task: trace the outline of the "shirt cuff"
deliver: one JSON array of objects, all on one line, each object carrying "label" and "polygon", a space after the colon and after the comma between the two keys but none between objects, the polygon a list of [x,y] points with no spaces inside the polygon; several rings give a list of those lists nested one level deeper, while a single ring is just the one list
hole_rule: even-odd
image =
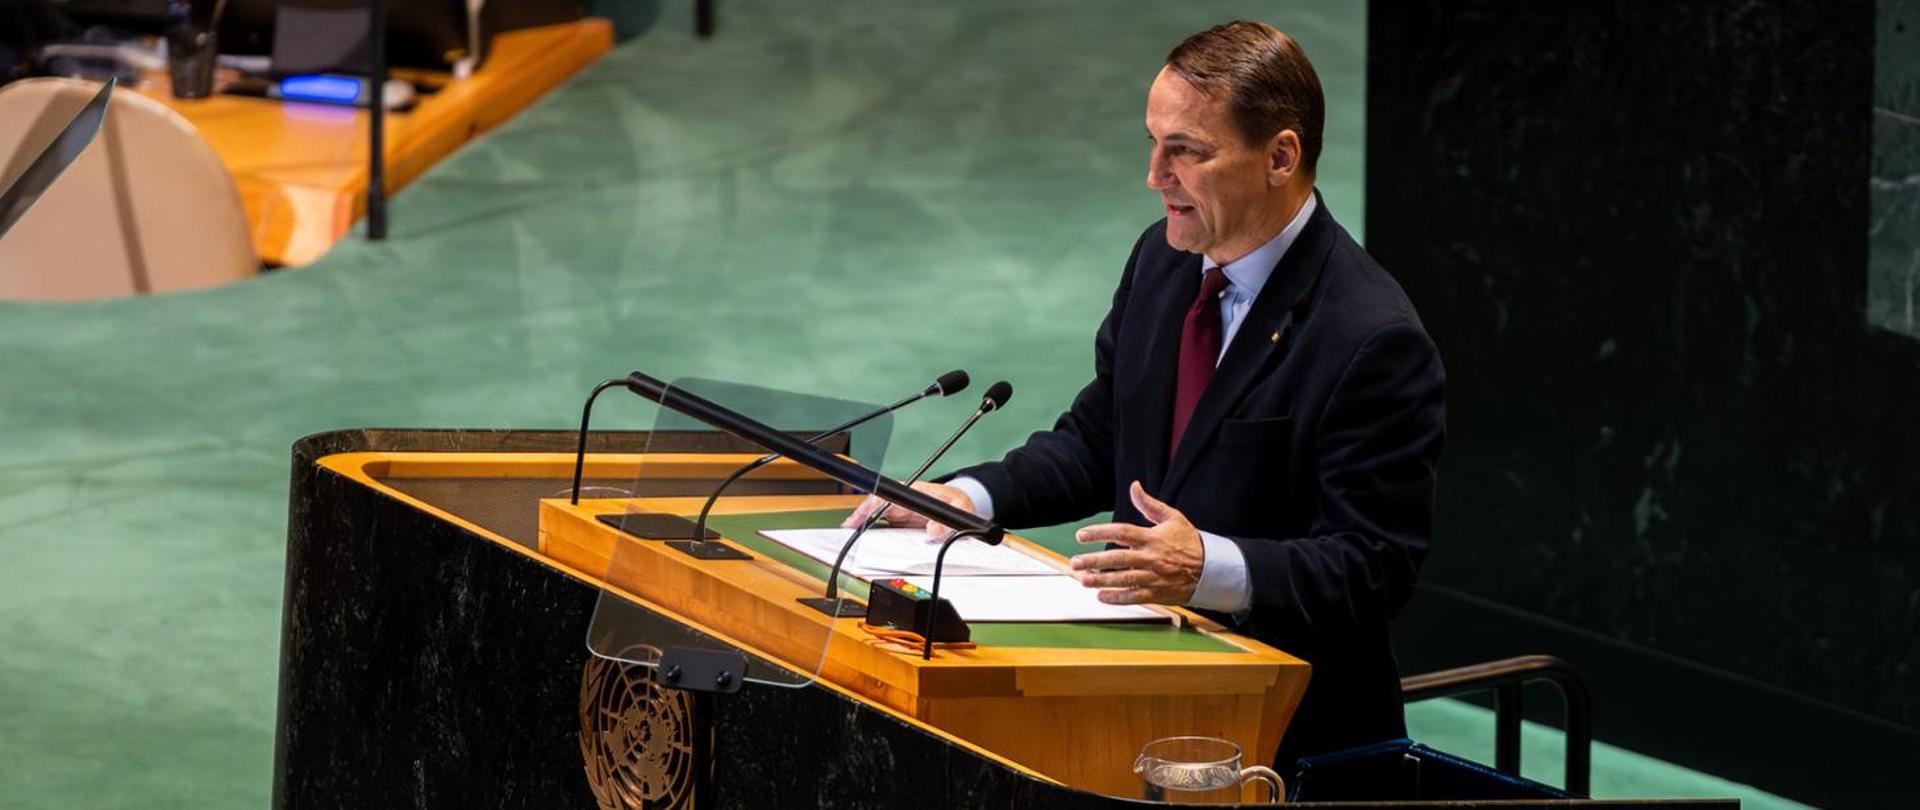
[{"label": "shirt cuff", "polygon": [[949,486],[958,489],[969,497],[974,504],[973,513],[990,522],[994,514],[992,499],[990,494],[981,482],[974,478],[966,476],[960,476],[945,482]]},{"label": "shirt cuff", "polygon": [[1194,594],[1188,601],[1187,606],[1232,614],[1236,621],[1243,620],[1250,611],[1251,589],[1245,556],[1236,543],[1220,535],[1200,531],[1204,554],[1203,569]]}]

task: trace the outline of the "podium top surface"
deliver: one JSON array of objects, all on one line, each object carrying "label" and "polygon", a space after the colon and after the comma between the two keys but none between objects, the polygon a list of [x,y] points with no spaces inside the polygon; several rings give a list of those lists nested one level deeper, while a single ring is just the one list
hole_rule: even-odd
[{"label": "podium top surface", "polygon": [[[561,453],[439,453],[375,452],[336,454],[320,459],[321,465],[400,496],[485,534],[538,550],[551,562],[567,563],[601,586],[613,542],[635,542],[594,520],[597,515],[630,512],[631,499],[594,498],[595,482],[634,482],[644,466],[642,454],[593,454],[586,463],[581,504],[567,505],[573,458]],[[757,534],[765,530],[833,525],[860,500],[805,467],[781,460],[735,486],[716,507],[708,525],[730,543],[767,560],[754,569],[796,587],[796,594],[818,594],[828,567]],[[1302,661],[1183,609],[1166,608],[1180,617],[1179,625],[1128,622],[1015,623],[983,622],[973,624],[977,658],[996,648],[1075,650],[1081,662],[1089,650],[1124,652],[1136,662],[1141,654],[1166,653],[1180,660],[1240,664],[1257,663],[1306,666]],[[643,499],[649,511],[691,515],[699,510],[701,487],[756,456],[736,453],[682,453],[668,461],[646,460],[645,471],[659,497]],[[500,512],[534,505],[503,503],[504,491],[530,495],[540,500],[537,536],[528,536],[524,520],[504,520]],[[1012,534],[1008,541],[1033,555],[1064,563],[1065,557]],[[557,547],[556,536],[582,536],[572,545],[596,547],[599,557]],[[768,481],[785,481],[799,493],[754,494],[756,482],[764,492]],[[848,580],[844,589],[856,598],[866,596],[865,584]]]}]

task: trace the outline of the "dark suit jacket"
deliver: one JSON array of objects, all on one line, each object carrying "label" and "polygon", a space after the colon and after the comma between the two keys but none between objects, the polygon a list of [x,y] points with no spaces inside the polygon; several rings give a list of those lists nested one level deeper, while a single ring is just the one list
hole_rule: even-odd
[{"label": "dark suit jacket", "polygon": [[1199,528],[1231,538],[1245,555],[1252,587],[1252,609],[1236,629],[1311,662],[1314,674],[1275,760],[1285,768],[1296,757],[1401,736],[1405,730],[1387,623],[1410,596],[1430,537],[1436,465],[1442,442],[1444,375],[1438,353],[1398,284],[1356,244],[1321,203],[1253,302],[1195,412],[1176,456],[1166,457],[1182,319],[1199,288],[1201,255],[1174,250],[1166,242],[1164,220],[1147,229],[1137,242],[1095,343],[1095,376],[1051,430],[1036,433],[1002,460],[960,471],[981,481],[993,499],[996,521],[1013,528],[1073,522],[1111,508],[1117,521],[1147,525],[1126,494],[1128,483],[1138,478],[1150,494],[1177,507]]}]

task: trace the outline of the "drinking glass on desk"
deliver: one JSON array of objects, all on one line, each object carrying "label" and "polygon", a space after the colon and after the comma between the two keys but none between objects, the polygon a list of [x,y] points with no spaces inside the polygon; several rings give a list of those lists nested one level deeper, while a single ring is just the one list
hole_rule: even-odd
[{"label": "drinking glass on desk", "polygon": [[1264,766],[1241,767],[1242,752],[1238,745],[1227,740],[1197,736],[1183,736],[1159,739],[1147,744],[1134,764],[1134,770],[1144,781],[1144,797],[1149,800],[1177,804],[1241,804],[1243,782],[1254,780],[1265,782],[1268,788],[1268,803],[1279,803],[1284,797],[1284,784],[1278,774]]},{"label": "drinking glass on desk", "polygon": [[192,99],[206,98],[211,95],[217,55],[217,38],[212,28],[202,28],[190,23],[184,23],[169,30],[166,36],[168,58],[167,62],[172,94],[175,98]]}]

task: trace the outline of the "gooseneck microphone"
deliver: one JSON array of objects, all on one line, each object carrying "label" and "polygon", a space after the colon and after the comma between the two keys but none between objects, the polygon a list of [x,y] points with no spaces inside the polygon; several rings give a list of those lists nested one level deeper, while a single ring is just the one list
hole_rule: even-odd
[{"label": "gooseneck microphone", "polygon": [[575,467],[571,490],[571,504],[578,505],[591,412],[594,402],[601,393],[610,388],[626,384],[625,378],[614,378],[604,381],[596,386],[585,401],[579,433]]},{"label": "gooseneck microphone", "polygon": [[983,543],[997,544],[1004,538],[1004,529],[991,521],[915,490],[858,463],[823,451],[758,421],[692,393],[670,391],[668,384],[636,370],[626,380],[626,387],[634,393],[680,413],[776,452],[817,471],[857,491],[870,493],[945,525],[976,533]]},{"label": "gooseneck microphone", "polygon": [[[839,551],[827,577],[824,598],[804,598],[797,601],[833,616],[855,618],[862,614],[855,613],[859,608],[842,602],[837,596],[837,585],[842,567],[849,553],[861,536],[875,525],[887,511],[884,507],[876,510],[852,532]],[[903,482],[909,486],[916,482],[963,436],[985,415],[1001,408],[1010,399],[1012,391],[1011,384],[1003,380],[992,385],[984,395],[977,410]]]},{"label": "gooseneck microphone", "polygon": [[[950,395],[964,390],[970,383],[969,375],[963,370],[953,370],[942,375],[920,392],[816,434],[803,441],[810,445],[926,398]],[[571,504],[578,505],[591,410],[595,399],[608,388],[629,384],[629,378],[616,378],[604,381],[593,389],[584,405],[576,455],[576,464],[573,478]],[[708,512],[722,490],[739,478],[779,458],[780,453],[771,453],[740,468],[719,485],[702,508],[698,525],[700,529],[692,535],[696,543],[704,537],[704,527]]]},{"label": "gooseneck microphone", "polygon": [[[970,383],[969,375],[963,370],[954,370],[942,375],[922,391],[813,435],[803,440],[807,445],[814,445],[828,438],[927,398],[952,395],[965,389]],[[696,520],[691,537],[694,543],[704,542],[705,530],[710,511],[724,491],[735,481],[781,457],[781,453],[775,452],[761,457],[740,467],[718,484],[703,504]]]},{"label": "gooseneck microphone", "polygon": [[[947,552],[954,543],[965,538],[978,539],[991,545],[997,545],[1001,539],[988,537],[977,531],[969,529],[960,529],[952,532],[944,539],[936,557],[929,600],[934,605],[940,605],[939,594],[944,563]],[[930,660],[934,641],[934,625],[937,615],[937,610],[927,610],[925,620],[920,630],[923,637],[923,660]]]}]

